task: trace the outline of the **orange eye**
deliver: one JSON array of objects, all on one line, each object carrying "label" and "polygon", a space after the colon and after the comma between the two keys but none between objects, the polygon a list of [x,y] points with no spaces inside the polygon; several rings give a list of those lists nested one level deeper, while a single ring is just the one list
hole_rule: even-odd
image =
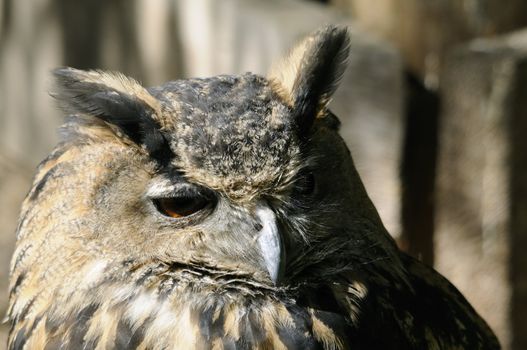
[{"label": "orange eye", "polygon": [[160,198],[153,200],[156,206],[161,213],[167,216],[174,218],[182,218],[193,214],[201,210],[207,206],[210,202],[207,198],[199,196],[193,197],[189,197],[184,196],[180,197]]}]

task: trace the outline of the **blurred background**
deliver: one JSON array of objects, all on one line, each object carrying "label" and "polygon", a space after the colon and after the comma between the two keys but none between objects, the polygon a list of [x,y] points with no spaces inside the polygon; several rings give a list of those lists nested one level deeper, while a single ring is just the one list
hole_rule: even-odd
[{"label": "blurred background", "polygon": [[[7,275],[20,203],[28,190],[35,165],[53,148],[62,116],[47,93],[52,89],[50,70],[58,66],[120,70],[149,86],[180,78],[250,71],[265,74],[271,63],[302,37],[327,22],[351,25],[352,51],[349,68],[330,107],[343,121],[342,133],[350,147],[361,176],[386,225],[402,249],[439,270],[458,287],[495,330],[505,349],[527,349],[527,158],[527,28],[527,1],[523,0],[258,0],[0,0],[0,315],[4,315],[7,304]],[[0,344],[5,344],[5,325],[0,330]]]}]

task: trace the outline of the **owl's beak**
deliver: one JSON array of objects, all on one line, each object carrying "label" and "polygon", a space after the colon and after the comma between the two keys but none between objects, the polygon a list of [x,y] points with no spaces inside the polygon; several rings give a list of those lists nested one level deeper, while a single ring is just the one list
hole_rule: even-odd
[{"label": "owl's beak", "polygon": [[278,229],[277,221],[275,213],[266,204],[259,204],[256,209],[255,213],[262,226],[261,230],[259,231],[258,242],[261,252],[265,262],[265,266],[269,274],[271,279],[275,285],[279,284],[284,272],[285,258],[285,251],[282,237]]}]

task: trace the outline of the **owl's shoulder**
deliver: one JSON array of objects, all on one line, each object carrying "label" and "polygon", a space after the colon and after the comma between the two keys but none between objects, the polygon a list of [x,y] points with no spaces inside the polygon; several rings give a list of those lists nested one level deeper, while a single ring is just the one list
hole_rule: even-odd
[{"label": "owl's shoulder", "polygon": [[500,349],[499,343],[487,324],[477,313],[463,296],[449,281],[432,268],[401,252],[401,259],[406,272],[406,282],[402,284],[394,284],[386,286],[368,285],[368,295],[361,303],[361,321],[359,325],[357,340],[369,346],[373,345],[391,348],[436,348],[447,349],[451,348],[470,349]]}]

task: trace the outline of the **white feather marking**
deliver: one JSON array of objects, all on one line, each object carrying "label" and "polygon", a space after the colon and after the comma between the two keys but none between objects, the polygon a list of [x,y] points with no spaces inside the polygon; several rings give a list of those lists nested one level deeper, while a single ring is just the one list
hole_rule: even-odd
[{"label": "white feather marking", "polygon": [[116,288],[115,292],[113,294],[113,301],[116,303],[123,301],[127,299],[134,293],[136,289],[134,286],[131,286],[127,285],[129,286],[120,287]]},{"label": "white feather marking", "polygon": [[175,310],[173,305],[169,302],[165,302],[158,311],[152,324],[150,325],[146,342],[153,344],[171,344],[173,348],[182,349],[189,349],[194,348],[196,339],[195,338],[195,326],[190,320],[190,308],[183,306],[180,310]]},{"label": "white feather marking", "polygon": [[157,179],[148,187],[147,192],[147,196],[152,197],[159,197],[167,194],[173,192],[175,187],[169,180],[165,178],[160,178],[162,179]]},{"label": "white feather marking", "polygon": [[104,277],[104,271],[108,264],[108,262],[104,260],[96,260],[96,261],[87,267],[85,272],[83,281],[83,285],[90,287]]},{"label": "white feather marking", "polygon": [[156,311],[159,301],[157,297],[151,294],[141,293],[135,298],[130,302],[126,315],[130,320],[132,324],[139,323],[143,322],[144,320]]}]

